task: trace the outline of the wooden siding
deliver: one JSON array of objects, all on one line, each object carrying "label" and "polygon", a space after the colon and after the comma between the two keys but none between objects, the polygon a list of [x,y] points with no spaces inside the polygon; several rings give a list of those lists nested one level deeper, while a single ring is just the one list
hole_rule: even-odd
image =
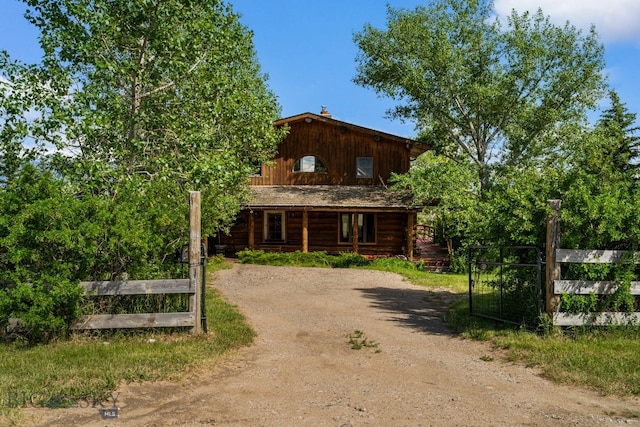
[{"label": "wooden siding", "polygon": [[[403,173],[409,171],[410,161],[409,150],[405,144],[381,135],[359,129],[316,120],[310,122],[300,121],[289,123],[290,131],[288,137],[280,144],[278,154],[270,166],[263,165],[261,177],[251,177],[250,185],[380,185],[388,182],[392,172]],[[328,173],[308,173],[292,172],[296,160],[306,155],[313,155],[320,159],[328,169]],[[373,178],[356,178],[356,157],[373,157]]]},{"label": "wooden siding", "polygon": [[[404,254],[406,250],[406,237],[407,215],[416,215],[412,212],[377,212],[376,217],[376,243],[358,243],[358,253],[365,255],[395,255]],[[309,251],[325,251],[331,253],[352,252],[352,244],[339,243],[339,216],[341,211],[308,211],[308,229]],[[286,240],[282,242],[265,242],[263,234],[264,226],[264,216],[263,211],[245,212],[244,215],[254,215],[255,227],[255,249],[270,251],[288,252],[302,250],[302,211],[295,210],[285,212]],[[227,254],[232,255],[241,250],[248,248],[248,219],[245,225],[232,227],[230,234],[221,236],[221,242],[227,246]],[[218,238],[214,238],[216,245]]]}]

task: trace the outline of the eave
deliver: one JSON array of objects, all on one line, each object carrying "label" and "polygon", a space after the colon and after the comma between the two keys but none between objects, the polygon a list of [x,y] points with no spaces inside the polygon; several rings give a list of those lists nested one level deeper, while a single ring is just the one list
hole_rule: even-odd
[{"label": "eave", "polygon": [[250,188],[253,196],[251,201],[244,208],[253,209],[305,210],[332,211],[341,211],[348,210],[390,212],[405,211],[418,211],[416,207],[412,206],[410,196],[404,192],[393,191],[381,186],[344,186],[316,185],[294,186],[288,185],[284,186],[254,186]]}]

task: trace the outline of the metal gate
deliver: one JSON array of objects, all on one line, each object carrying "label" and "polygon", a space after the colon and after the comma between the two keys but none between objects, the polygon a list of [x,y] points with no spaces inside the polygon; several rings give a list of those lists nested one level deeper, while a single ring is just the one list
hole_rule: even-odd
[{"label": "metal gate", "polygon": [[476,246],[469,248],[469,307],[471,315],[519,325],[530,328],[534,328],[538,326],[540,316],[543,312],[542,275],[542,253],[540,248],[533,246],[514,246],[508,247]]}]

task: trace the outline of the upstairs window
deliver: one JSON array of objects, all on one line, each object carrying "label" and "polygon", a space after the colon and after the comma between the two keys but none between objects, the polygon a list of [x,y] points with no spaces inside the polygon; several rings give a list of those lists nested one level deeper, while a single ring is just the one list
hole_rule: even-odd
[{"label": "upstairs window", "polygon": [[356,157],[356,178],[373,178],[373,157]]},{"label": "upstairs window", "polygon": [[315,156],[311,155],[307,155],[297,159],[295,163],[293,168],[293,172],[300,173],[327,173],[328,171],[325,165],[320,159]]}]

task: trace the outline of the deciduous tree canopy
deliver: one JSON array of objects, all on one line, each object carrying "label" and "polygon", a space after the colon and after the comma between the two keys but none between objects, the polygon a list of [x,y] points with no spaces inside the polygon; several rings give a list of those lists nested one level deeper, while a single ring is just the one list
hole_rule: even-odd
[{"label": "deciduous tree canopy", "polygon": [[419,132],[439,151],[453,157],[464,155],[476,165],[482,192],[487,186],[492,166],[515,164],[544,154],[540,136],[561,122],[578,118],[600,98],[603,87],[603,48],[593,28],[586,36],[568,23],[563,27],[554,26],[540,10],[534,14],[513,12],[504,24],[492,15],[493,2],[486,0],[433,0],[426,6],[420,6],[412,10],[388,8],[387,28],[380,29],[367,24],[354,38],[359,49],[356,83],[396,100],[399,105],[389,113],[394,117],[414,121]]},{"label": "deciduous tree canopy", "polygon": [[[241,24],[229,5],[212,0],[23,0],[29,6],[26,18],[39,29],[43,56],[40,64],[23,64],[12,60],[5,52],[0,55],[0,190],[19,195],[20,175],[31,170],[30,164],[45,172],[78,201],[94,196],[103,212],[93,211],[92,219],[111,230],[97,237],[95,260],[111,260],[103,273],[113,276],[134,270],[133,263],[162,261],[187,239],[188,190],[201,190],[203,199],[203,234],[211,233],[233,220],[246,192],[247,177],[255,164],[269,160],[284,132],[273,128],[280,109],[260,69],[253,46],[251,32]],[[3,255],[0,247],[0,269],[15,267]],[[84,273],[98,274],[96,264]],[[123,248],[125,239],[130,250]]]}]

